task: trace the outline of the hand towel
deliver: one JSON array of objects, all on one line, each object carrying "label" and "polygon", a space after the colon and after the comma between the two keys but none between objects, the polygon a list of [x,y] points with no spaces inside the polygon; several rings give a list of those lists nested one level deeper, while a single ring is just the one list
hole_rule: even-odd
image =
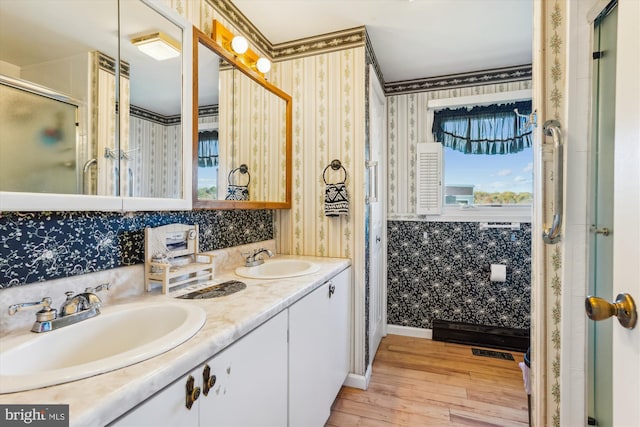
[{"label": "hand towel", "polygon": [[325,205],[324,203],[325,216],[332,217],[349,214],[349,197],[345,182],[332,184],[326,184],[325,193]]}]

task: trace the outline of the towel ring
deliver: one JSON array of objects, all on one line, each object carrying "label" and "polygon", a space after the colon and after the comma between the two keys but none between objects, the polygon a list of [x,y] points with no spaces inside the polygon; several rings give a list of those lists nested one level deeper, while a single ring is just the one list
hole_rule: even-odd
[{"label": "towel ring", "polygon": [[346,170],[339,160],[335,159],[328,165],[324,168],[322,175],[323,180],[325,184],[328,184],[326,178],[326,171],[330,168],[336,171],[342,169],[344,172],[344,178],[342,182],[340,183],[345,183],[347,179],[348,175]]},{"label": "towel ring", "polygon": [[251,177],[249,171],[248,173],[248,168],[246,164],[241,164],[240,166],[236,168],[231,170],[228,175],[228,184],[231,185],[237,185],[232,182],[232,176],[235,172],[239,172],[242,174],[247,174],[248,176],[248,180],[246,185],[245,183],[245,186],[249,186]]}]

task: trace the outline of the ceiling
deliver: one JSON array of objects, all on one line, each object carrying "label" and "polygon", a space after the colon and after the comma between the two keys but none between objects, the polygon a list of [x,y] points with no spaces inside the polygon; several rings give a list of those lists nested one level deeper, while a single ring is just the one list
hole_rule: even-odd
[{"label": "ceiling", "polygon": [[273,45],[365,25],[386,83],[528,64],[532,63],[532,26],[533,0],[268,0],[231,0],[239,9],[262,33]]}]

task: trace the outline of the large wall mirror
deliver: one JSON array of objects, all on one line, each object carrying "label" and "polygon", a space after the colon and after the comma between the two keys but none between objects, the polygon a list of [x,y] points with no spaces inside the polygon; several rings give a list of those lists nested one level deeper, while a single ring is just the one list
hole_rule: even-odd
[{"label": "large wall mirror", "polygon": [[195,208],[238,209],[274,209],[291,207],[291,97],[267,81],[241,62],[207,35],[194,28],[193,125],[193,204]]},{"label": "large wall mirror", "polygon": [[187,171],[191,156],[191,109],[183,110],[184,105],[191,106],[191,97],[182,88],[190,88],[191,38],[190,24],[161,2],[150,0],[94,0],[87,2],[68,0],[32,0],[17,2],[1,2],[0,53],[0,185],[1,210],[121,210],[190,208],[190,175]]}]

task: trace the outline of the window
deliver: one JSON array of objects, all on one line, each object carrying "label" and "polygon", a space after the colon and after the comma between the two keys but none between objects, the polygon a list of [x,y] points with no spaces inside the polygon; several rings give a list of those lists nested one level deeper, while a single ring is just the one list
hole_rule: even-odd
[{"label": "window", "polygon": [[[455,109],[444,108],[434,111],[432,131],[435,143],[418,144],[418,203],[416,213],[430,215],[438,214],[455,216],[480,215],[503,215],[507,210],[518,215],[530,215],[533,190],[533,167],[532,128],[529,123],[531,100]],[[429,164],[425,159],[426,152],[431,152]],[[465,210],[469,214],[459,214]]]},{"label": "window", "polygon": [[198,199],[216,200],[218,197],[217,193],[218,183],[218,166],[219,162],[218,143],[218,134],[217,130],[207,130],[199,132],[198,151],[198,168],[197,173]]},{"label": "window", "polygon": [[471,108],[443,109],[434,113],[433,132],[436,141],[441,142],[444,147],[444,205],[486,205],[497,206],[519,204],[532,204],[532,169],[531,128],[527,125],[528,117],[531,111],[531,101],[479,106]]},{"label": "window", "polygon": [[444,147],[444,205],[528,205],[532,204],[533,182],[533,157],[532,148],[528,147],[517,153],[497,155],[473,154],[466,154],[448,147]]}]

